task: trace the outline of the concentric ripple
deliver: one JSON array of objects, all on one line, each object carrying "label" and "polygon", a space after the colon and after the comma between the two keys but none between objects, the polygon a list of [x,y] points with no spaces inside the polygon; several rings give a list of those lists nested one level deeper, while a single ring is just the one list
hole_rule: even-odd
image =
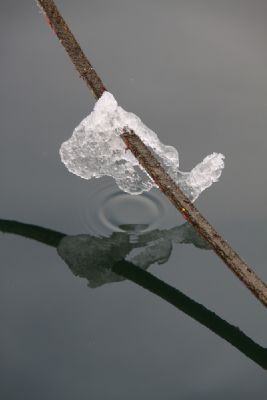
[{"label": "concentric ripple", "polygon": [[101,236],[108,236],[114,232],[125,232],[137,234],[141,234],[156,229],[164,229],[177,224],[182,221],[174,207],[168,201],[165,197],[159,190],[155,189],[140,195],[131,195],[119,190],[116,184],[105,179],[100,179],[90,183],[91,194],[88,197],[82,217],[86,231]]}]

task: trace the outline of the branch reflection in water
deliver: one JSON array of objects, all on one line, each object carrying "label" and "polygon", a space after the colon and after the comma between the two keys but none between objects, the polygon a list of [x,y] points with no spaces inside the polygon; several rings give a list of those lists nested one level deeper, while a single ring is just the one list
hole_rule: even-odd
[{"label": "branch reflection in water", "polygon": [[173,243],[191,243],[202,249],[209,249],[208,245],[198,235],[188,223],[168,230],[155,230],[140,236],[136,234],[140,227],[136,225],[124,225],[123,229],[129,232],[114,232],[109,238],[100,238],[85,234],[73,236],[69,236],[62,233],[41,227],[9,220],[0,220],[0,232],[11,233],[33,239],[51,246],[57,248],[58,253],[68,265],[74,274],[87,279],[89,287],[98,287],[104,284],[128,279],[155,294],[174,306],[228,342],[253,361],[263,368],[267,370],[267,349],[256,343],[236,327],[221,318],[214,313],[173,287],[167,284],[146,271],[153,263],[163,264],[169,259]]}]

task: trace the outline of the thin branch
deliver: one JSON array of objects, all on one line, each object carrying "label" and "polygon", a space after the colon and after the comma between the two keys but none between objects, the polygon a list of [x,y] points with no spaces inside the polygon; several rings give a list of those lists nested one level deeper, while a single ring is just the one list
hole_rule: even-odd
[{"label": "thin branch", "polygon": [[[202,237],[206,239],[213,249],[231,270],[264,305],[267,306],[267,286],[232,248],[207,221],[179,188],[177,184],[173,181],[152,153],[134,132],[125,128],[124,132],[121,136],[128,148],[135,156],[143,167],[152,178],[161,190],[182,214],[196,229]],[[106,89],[102,81],[91,64],[86,57],[78,43],[52,0],[37,0],[52,29],[67,52],[73,64],[94,95],[98,99],[103,94]]]},{"label": "thin branch", "polygon": [[46,18],[50,27],[57,36],[60,42],[68,54],[73,64],[77,70],[80,76],[85,82],[88,87],[92,92],[95,98],[99,99],[106,90],[107,90],[104,85],[101,79],[96,72],[92,65],[87,58],[65,21],[61,15],[54,2],[49,0],[37,0],[37,4],[39,5],[42,12]]}]

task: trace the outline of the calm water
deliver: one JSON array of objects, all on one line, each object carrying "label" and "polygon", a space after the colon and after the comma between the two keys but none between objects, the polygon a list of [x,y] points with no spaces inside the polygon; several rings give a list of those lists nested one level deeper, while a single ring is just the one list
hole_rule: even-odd
[{"label": "calm water", "polygon": [[[1,108],[0,180],[1,184],[0,246],[1,255],[0,306],[1,328],[0,394],[3,399],[141,399],[266,399],[267,327],[266,310],[203,243],[156,189],[140,197],[128,196],[119,191],[109,177],[88,182],[68,173],[59,160],[58,148],[84,116],[90,112],[94,103],[84,84],[76,75],[65,54],[41,17],[33,1],[23,2],[13,0],[1,6]],[[220,181],[199,197],[197,205],[210,221],[250,264],[263,279],[267,281],[266,253],[267,221],[266,209],[267,89],[266,1],[211,1],[205,0],[156,2],[152,1],[75,1],[60,0],[57,4],[102,78],[124,108],[139,115],[148,126],[157,131],[163,142],[178,147],[182,170],[189,170],[207,154],[215,150],[226,154],[226,167]]]}]

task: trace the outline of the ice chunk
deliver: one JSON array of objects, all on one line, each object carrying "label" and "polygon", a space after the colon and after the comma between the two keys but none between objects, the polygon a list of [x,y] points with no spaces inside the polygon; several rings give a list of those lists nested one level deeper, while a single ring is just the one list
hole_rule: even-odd
[{"label": "ice chunk", "polygon": [[219,153],[212,153],[204,158],[202,162],[198,164],[189,172],[180,172],[178,182],[181,189],[189,198],[193,201],[198,198],[201,192],[212,185],[212,183],[217,181],[220,177],[222,170],[224,167],[224,156]]},{"label": "ice chunk", "polygon": [[132,113],[125,111],[119,106],[111,93],[105,91],[101,98],[96,102],[93,112],[78,125],[70,139],[62,144],[60,150],[61,159],[69,171],[85,179],[98,178],[105,175],[113,177],[120,189],[131,194],[139,194],[156,186],[144,169],[140,166],[137,160],[126,147],[120,135],[125,127],[132,129],[155,154],[170,175],[182,188],[192,201],[196,199],[201,192],[219,179],[224,165],[224,155],[215,153],[207,157],[189,173],[179,171],[179,158],[177,150],[171,146],[164,145],[153,131],[143,124],[139,117]]}]

